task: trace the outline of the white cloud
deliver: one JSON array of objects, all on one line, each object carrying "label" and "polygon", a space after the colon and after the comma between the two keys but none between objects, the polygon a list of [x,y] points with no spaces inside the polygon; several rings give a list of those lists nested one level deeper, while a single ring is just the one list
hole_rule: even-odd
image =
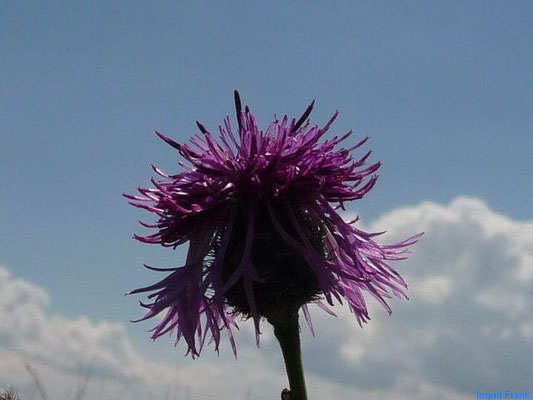
[{"label": "white cloud", "polygon": [[415,289],[415,292],[420,299],[432,303],[440,303],[444,301],[449,297],[452,292],[453,288],[453,284],[451,278],[444,276],[436,275],[423,279]]},{"label": "white cloud", "polygon": [[[414,207],[398,209],[385,214],[367,229],[389,231],[380,240],[392,242],[422,230],[426,233],[408,260],[395,265],[410,285],[410,301],[392,301],[392,318],[369,299],[372,321],[361,330],[346,308],[337,308],[338,318],[334,318],[315,308],[311,310],[317,335],[316,340],[303,328],[303,345],[309,391],[312,398],[416,399],[439,398],[452,400],[474,397],[476,392],[507,388],[518,391],[531,389],[530,368],[533,357],[533,223],[514,220],[494,212],[481,200],[461,196],[447,205],[426,202]],[[255,349],[251,324],[244,323],[238,336],[239,361],[232,362],[205,354],[198,360],[180,362],[179,366],[148,360],[137,351],[123,325],[110,322],[93,323],[86,318],[70,319],[48,313],[48,295],[44,290],[23,280],[11,277],[5,269],[0,268],[0,368],[0,384],[9,381],[23,386],[29,379],[19,359],[29,359],[48,380],[63,388],[75,385],[77,368],[91,363],[97,382],[102,382],[110,396],[120,395],[123,386],[136,393],[165,393],[166,387],[190,388],[192,398],[233,398],[236,392],[239,399],[249,390],[250,397],[258,400],[276,398],[286,379],[280,354],[269,328],[265,324],[261,350]],[[102,386],[94,384],[94,394]]]},{"label": "white cloud", "polygon": [[[531,384],[531,364],[533,360],[533,286],[529,277],[533,255],[533,223],[519,222],[494,212],[482,200],[464,197],[459,197],[446,206],[428,202],[412,207],[395,210],[383,216],[371,226],[371,230],[388,230],[381,240],[392,241],[402,239],[417,231],[426,232],[408,261],[396,265],[410,285],[410,302],[394,301],[391,319],[375,306],[372,312],[372,331],[351,332],[341,346],[345,361],[338,369],[350,369],[353,373],[354,385],[358,384],[357,374],[364,370],[363,375],[378,376],[386,371],[389,376],[391,394],[403,391],[401,382],[417,381],[435,389],[440,387],[463,396],[494,387],[511,387],[524,390]],[[377,389],[383,387],[383,379],[377,379],[369,386]],[[329,373],[334,377],[344,374],[330,368]],[[339,354],[334,354],[330,359],[338,358]]]},{"label": "white cloud", "polygon": [[[48,296],[43,289],[20,279],[12,278],[3,267],[0,271],[0,314],[4,323],[0,327],[0,340],[4,346],[24,357],[67,370],[75,368],[79,364],[93,364],[103,373],[117,379],[137,379],[143,376],[142,361],[133,350],[122,325],[110,322],[92,323],[86,318],[68,319],[55,315],[49,316],[46,311],[49,301]],[[128,364],[128,368],[121,367]]]},{"label": "white cloud", "polygon": [[[226,363],[210,354],[202,355],[202,362],[186,359],[168,343],[170,352],[175,352],[180,365],[147,359],[136,349],[123,324],[106,321],[95,323],[85,317],[69,318],[48,313],[49,297],[43,289],[22,279],[12,277],[6,268],[0,267],[0,365],[0,387],[11,385],[18,388],[24,400],[37,395],[24,362],[28,362],[32,369],[36,370],[51,398],[71,399],[85,371],[91,373],[86,399],[101,399],[135,395],[174,398],[183,398],[183,392],[189,392],[192,399],[230,398],[233,393],[244,394],[248,387],[253,392],[253,386],[278,388],[285,379],[284,374],[268,368],[253,344],[252,331],[245,328],[245,335],[240,335],[241,342],[239,362],[233,362],[230,370]],[[272,341],[272,335],[265,333],[265,345]]]}]

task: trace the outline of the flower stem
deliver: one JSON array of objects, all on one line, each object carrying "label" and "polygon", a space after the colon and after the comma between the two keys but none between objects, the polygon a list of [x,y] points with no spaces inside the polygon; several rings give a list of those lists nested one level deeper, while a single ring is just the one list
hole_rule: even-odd
[{"label": "flower stem", "polygon": [[294,313],[289,317],[285,319],[276,321],[273,325],[274,327],[274,333],[280,344],[284,359],[291,392],[291,400],[307,400],[306,388],[302,361],[300,339],[298,317],[298,313]]}]

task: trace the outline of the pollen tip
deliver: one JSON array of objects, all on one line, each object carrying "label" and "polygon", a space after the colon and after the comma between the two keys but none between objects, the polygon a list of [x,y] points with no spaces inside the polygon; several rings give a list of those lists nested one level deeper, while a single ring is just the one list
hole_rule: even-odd
[{"label": "pollen tip", "polygon": [[241,115],[242,109],[240,96],[238,91],[236,89],[234,92],[234,97],[236,113],[237,120],[239,128],[239,131],[241,128]]},{"label": "pollen tip", "polygon": [[203,125],[203,124],[198,121],[196,121],[196,124],[200,130],[203,134],[206,134],[207,132],[206,128]]},{"label": "pollen tip", "polygon": [[239,92],[236,89],[234,92],[234,99],[236,107],[236,110],[240,111],[241,109],[241,101]]}]

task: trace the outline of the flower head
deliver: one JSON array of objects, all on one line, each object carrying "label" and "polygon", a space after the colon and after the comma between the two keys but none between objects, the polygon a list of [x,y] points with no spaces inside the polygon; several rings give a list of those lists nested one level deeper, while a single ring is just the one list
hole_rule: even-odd
[{"label": "flower head", "polygon": [[218,130],[218,139],[200,123],[196,122],[202,134],[192,137],[189,144],[180,144],[157,132],[158,136],[179,152],[189,165],[180,162],[181,172],[171,176],[153,166],[160,179],[151,181],[154,188],[138,188],[140,196],[125,195],[132,205],[145,209],[157,215],[156,223],[141,225],[157,229],[153,235],[133,237],[141,241],[175,248],[188,241],[189,247],[185,264],[175,268],[146,268],[170,272],[162,281],[129,293],[151,292],[152,303],[140,304],[148,310],[142,320],[153,317],[166,310],[166,315],[153,330],[152,339],[176,330],[176,343],[183,337],[192,356],[199,355],[208,333],[218,352],[221,331],[226,331],[236,354],[232,330],[239,315],[253,318],[258,342],[261,316],[272,322],[302,310],[312,330],[307,304],[313,301],[326,311],[332,313],[322,300],[333,306],[333,299],[345,300],[360,325],[369,319],[363,292],[367,292],[391,312],[385,300],[392,296],[405,297],[406,284],[388,261],[405,259],[406,248],[416,242],[420,234],[393,245],[378,244],[373,238],[381,233],[366,233],[355,226],[357,219],[346,223],[337,212],[346,202],[362,198],[375,184],[380,163],[366,164],[371,152],[355,160],[350,153],[364,144],[368,137],[349,148],[335,148],[353,132],[327,140],[321,140],[339,114],[335,112],[323,128],[309,124],[308,118],[314,106],[314,101],[298,120],[284,117],[271,123],[265,132],[259,130],[254,117],[246,106],[242,112],[239,94],[235,92],[237,131],[235,135],[228,116]]}]

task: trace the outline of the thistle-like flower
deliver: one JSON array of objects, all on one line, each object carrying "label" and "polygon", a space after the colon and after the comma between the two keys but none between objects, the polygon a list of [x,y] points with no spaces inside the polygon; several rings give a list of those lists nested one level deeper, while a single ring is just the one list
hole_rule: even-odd
[{"label": "thistle-like flower", "polygon": [[218,139],[200,123],[196,122],[202,134],[192,137],[189,144],[180,144],[156,131],[158,136],[181,154],[188,164],[179,163],[183,171],[172,176],[152,166],[161,179],[151,181],[154,188],[138,188],[140,196],[125,195],[132,205],[145,209],[157,215],[156,223],[141,225],[158,230],[153,235],[133,237],[141,241],[175,248],[188,241],[189,247],[185,265],[174,268],[146,268],[171,272],[162,281],[129,293],[150,292],[151,303],[141,305],[149,310],[141,321],[153,317],[166,310],[166,314],[153,330],[152,339],[175,330],[177,342],[183,337],[193,358],[199,354],[208,335],[218,351],[222,331],[227,331],[235,356],[236,348],[232,332],[240,315],[254,319],[257,344],[259,340],[261,318],[266,318],[275,328],[278,339],[285,323],[296,319],[300,308],[313,331],[307,305],[312,301],[331,314],[328,305],[345,300],[360,325],[369,319],[363,291],[369,293],[390,313],[386,300],[392,294],[405,298],[406,283],[388,261],[406,259],[406,248],[416,242],[420,234],[393,245],[378,244],[374,239],[379,233],[368,233],[356,228],[357,219],[346,223],[337,212],[346,202],[362,198],[376,183],[379,162],[367,165],[371,151],[354,160],[349,153],[365,144],[368,136],[349,148],[335,148],[352,133],[326,140],[321,140],[339,114],[335,112],[323,128],[309,124],[308,118],[313,108],[314,101],[298,120],[284,117],[271,123],[265,132],[259,130],[254,117],[246,106],[242,112],[239,94],[235,92],[237,131],[235,135],[228,116],[218,130]]}]

